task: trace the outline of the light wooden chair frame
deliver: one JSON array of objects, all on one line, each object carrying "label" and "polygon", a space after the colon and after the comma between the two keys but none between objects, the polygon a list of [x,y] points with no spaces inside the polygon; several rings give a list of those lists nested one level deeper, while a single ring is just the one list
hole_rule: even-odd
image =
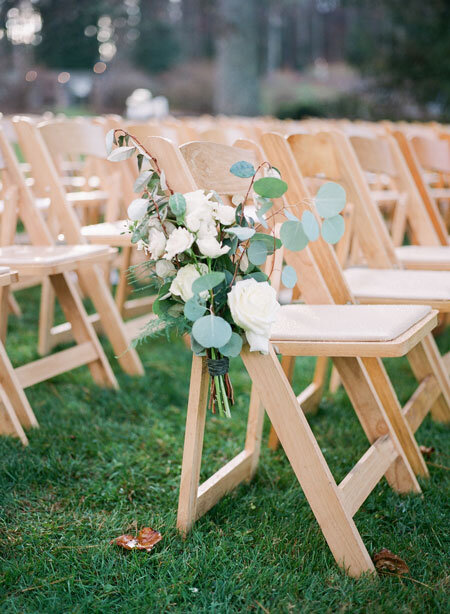
[{"label": "light wooden chair frame", "polygon": [[[251,397],[245,449],[200,486],[199,480],[208,390],[208,377],[205,359],[193,356],[177,523],[178,528],[184,535],[190,530],[194,522],[207,511],[226,493],[243,481],[251,478],[256,469],[259,455],[264,409],[267,411],[336,561],[352,576],[374,571],[374,566],[357,530],[352,517],[376,484],[384,474],[393,488],[400,492],[421,492],[407,454],[397,434],[401,431],[413,448],[420,473],[426,473],[426,467],[413,437],[397,406],[393,406],[391,389],[380,385],[380,380],[385,384],[385,374],[378,359],[359,357],[358,351],[349,352],[335,347],[324,351],[333,355],[342,354],[336,360],[342,369],[343,377],[352,390],[352,400],[361,423],[372,445],[340,485],[336,484],[273,348],[267,356],[249,352],[245,345],[241,356],[254,386]],[[197,186],[179,150],[165,139],[155,137],[147,140],[147,147],[165,171],[167,180],[175,191],[188,192]],[[284,344],[276,342],[281,353],[299,355],[306,351],[309,355],[319,353],[319,344],[309,343],[306,350],[294,341]],[[413,345],[435,325],[435,312],[426,325],[418,324],[419,336],[412,341]],[[397,423],[394,427],[384,406],[388,406],[390,414],[397,414]],[[378,376],[378,384],[373,384],[368,373],[369,369]],[[248,152],[236,150],[236,155],[245,156]]]},{"label": "light wooden chair frame", "polygon": [[[34,175],[40,177],[51,200],[52,209],[67,243],[75,245],[88,243],[81,233],[81,225],[75,213],[66,200],[66,194],[49,152],[37,127],[23,119],[15,119],[15,126],[21,147],[27,159],[32,165]],[[122,369],[130,375],[143,375],[143,367],[136,351],[130,347],[129,337],[123,321],[106,281],[103,270],[97,265],[81,269],[77,274],[83,290],[91,299],[98,313],[90,316],[89,323],[101,324],[101,329],[109,338]],[[52,327],[51,334],[55,343],[62,343],[67,341],[74,335],[69,321],[61,325]],[[23,179],[17,166],[13,167],[11,162],[11,167],[16,185],[21,185],[21,192],[26,193]],[[34,233],[34,243],[38,245],[43,238],[43,230]],[[50,240],[47,232],[46,241]],[[47,322],[42,325],[47,329]]]}]

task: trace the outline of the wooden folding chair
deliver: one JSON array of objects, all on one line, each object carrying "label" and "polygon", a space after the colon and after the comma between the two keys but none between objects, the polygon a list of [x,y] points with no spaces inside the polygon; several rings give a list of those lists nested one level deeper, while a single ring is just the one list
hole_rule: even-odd
[{"label": "wooden folding chair", "polygon": [[[443,270],[450,271],[450,245],[442,245],[427,212],[421,197],[399,148],[398,144],[392,136],[379,137],[375,139],[355,136],[348,138],[362,169],[361,180],[367,177],[367,172],[376,173],[382,173],[390,179],[394,191],[405,205],[404,219],[409,225],[414,245],[402,246],[405,227],[400,220],[400,232],[398,232],[398,242],[393,239],[395,256],[404,268],[428,270]],[[346,151],[342,151],[343,157],[346,158]],[[347,143],[343,143],[342,147],[347,148]],[[369,195],[374,196],[372,189]],[[366,191],[362,197],[368,196]]]},{"label": "wooden folding chair", "polygon": [[[34,177],[39,176],[51,201],[53,215],[68,244],[80,246],[80,250],[88,247],[86,238],[82,235],[80,223],[74,211],[66,199],[66,194],[57,171],[39,129],[25,120],[17,119],[15,124],[22,150],[33,167]],[[91,298],[97,313],[90,317],[90,322],[99,325],[108,337],[113,347],[121,367],[131,375],[143,375],[143,367],[135,350],[129,347],[130,338],[118,309],[111,294],[103,272],[96,264],[79,270],[78,277],[84,291]],[[41,344],[40,350],[45,353],[54,345],[67,341],[73,334],[70,322],[50,328],[50,341]],[[13,175],[13,180],[20,188],[21,195],[20,202],[27,201],[29,208],[33,206],[33,198],[24,183],[12,152],[9,148],[8,168]],[[42,240],[42,233],[34,234],[36,245]],[[45,332],[49,327],[45,319],[41,325]],[[2,149],[6,149],[9,145],[3,140]]]},{"label": "wooden folding chair", "polygon": [[[94,379],[98,384],[117,388],[117,382],[69,274],[74,271],[79,273],[108,260],[111,256],[111,249],[101,246],[79,245],[55,246],[40,213],[35,209],[31,195],[23,181],[17,181],[19,171],[15,156],[0,129],[0,169],[2,173],[2,180],[8,190],[16,196],[16,200],[11,197],[5,202],[7,218],[10,222],[10,237],[14,235],[17,219],[21,220],[34,245],[8,245],[0,247],[0,266],[12,268],[24,277],[30,276],[49,279],[68,322],[71,324],[76,345],[17,368],[15,373],[22,387],[27,387],[83,365],[87,364]],[[0,339],[5,340],[7,331],[7,313],[6,306],[8,286],[2,286],[0,290],[0,303],[2,307],[2,317],[0,321]],[[4,238],[7,234],[8,228],[2,224],[2,234]]]},{"label": "wooden folding chair", "polygon": [[[435,195],[439,195],[438,188],[434,192],[428,181],[427,174],[422,165],[427,163],[428,153],[430,149],[428,146],[423,147],[419,146],[424,143],[428,144],[430,139],[426,139],[408,136],[408,132],[400,129],[393,128],[392,133],[398,144],[410,171],[428,214],[430,220],[433,225],[442,245],[449,245],[448,228],[437,203]],[[432,167],[436,164],[438,169],[446,170],[449,173],[448,151],[449,143],[448,139],[437,140],[436,152],[439,161],[435,161],[436,154],[429,155],[434,160],[430,163]],[[431,143],[436,143],[433,139]],[[414,142],[418,147],[414,147]]]},{"label": "wooden folding chair", "polygon": [[[403,320],[403,332],[379,344],[374,341],[337,341],[320,334],[320,340],[307,330],[300,331],[304,311],[300,307],[278,321],[273,334],[271,352],[266,356],[243,349],[241,356],[254,386],[250,406],[245,449],[199,487],[199,478],[208,391],[208,377],[205,359],[193,356],[177,524],[181,533],[187,533],[195,521],[207,511],[226,493],[243,481],[251,478],[257,467],[261,438],[264,407],[274,425],[286,453],[337,563],[353,576],[373,571],[374,567],[352,518],[372,489],[384,474],[397,492],[420,492],[409,458],[414,458],[416,470],[423,475],[427,470],[409,427],[401,415],[378,357],[378,353],[403,354],[413,347],[418,347],[436,323],[436,313],[421,307],[408,323]],[[276,350],[287,355],[335,355],[361,423],[372,445],[340,485],[336,484],[276,355]],[[168,182],[175,191],[186,192],[206,185],[196,184],[180,152],[167,140],[156,137],[147,140],[147,148],[165,171]],[[230,159],[225,150],[234,154],[234,161],[251,158],[248,151],[218,145],[211,166],[216,174],[222,160],[222,172],[220,176],[210,174],[202,164],[208,187],[216,176],[218,186],[234,187],[233,192],[242,191],[244,180],[230,178],[228,163]],[[394,312],[376,306],[378,316],[389,318]],[[364,318],[367,328],[374,327],[373,312]],[[328,312],[322,321],[339,321]],[[187,160],[191,159],[188,145],[182,151]],[[338,267],[332,251],[330,268]],[[333,310],[333,305],[323,305],[319,308]],[[292,328],[292,315],[298,324]]]},{"label": "wooden folding chair", "polygon": [[[4,346],[0,338],[0,434],[10,435],[18,437],[24,445],[28,445],[28,439],[25,433],[24,428],[37,426],[37,421],[34,414],[7,354]],[[4,267],[0,267],[0,290],[17,281],[18,276],[16,272]],[[5,299],[6,293],[0,292],[0,320],[2,319],[5,306]]]}]

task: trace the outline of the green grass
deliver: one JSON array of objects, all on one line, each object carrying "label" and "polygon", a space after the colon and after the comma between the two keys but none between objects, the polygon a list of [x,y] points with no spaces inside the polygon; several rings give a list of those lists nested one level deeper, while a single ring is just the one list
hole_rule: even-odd
[{"label": "green grass", "polygon": [[[230,612],[448,612],[448,472],[435,465],[450,466],[447,430],[427,417],[417,434],[418,443],[435,447],[428,481],[421,481],[425,497],[396,495],[382,480],[354,518],[370,554],[386,546],[408,562],[411,580],[392,577],[349,579],[337,568],[283,451],[271,452],[266,448],[267,421],[260,465],[255,479],[229,495],[199,521],[185,542],[176,534],[175,523],[191,355],[179,340],[170,344],[159,338],[139,350],[147,372],[144,378],[133,378],[122,374],[108,346],[108,354],[120,382],[119,393],[94,386],[85,367],[29,389],[28,394],[41,428],[29,433],[30,445],[25,450],[15,439],[0,437],[0,609],[1,613]],[[324,399],[319,412],[309,420],[338,482],[367,448],[367,442],[343,391]],[[232,372],[237,398],[231,421],[208,415],[202,478],[206,477],[241,449],[244,437],[249,380],[236,360]],[[18,298],[26,313],[21,320],[11,319],[8,348],[15,363],[35,357],[38,296],[35,291],[25,291]],[[161,531],[164,537],[152,553],[122,551],[108,542],[116,536],[148,525]],[[387,363],[402,403],[415,387],[404,359]],[[296,374],[296,389],[309,383],[314,363],[298,359]],[[450,334],[440,339],[441,350],[450,350]]]}]

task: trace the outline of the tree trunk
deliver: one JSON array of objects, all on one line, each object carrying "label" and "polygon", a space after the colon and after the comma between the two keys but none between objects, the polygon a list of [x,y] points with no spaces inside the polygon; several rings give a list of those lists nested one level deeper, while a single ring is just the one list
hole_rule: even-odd
[{"label": "tree trunk", "polygon": [[219,13],[217,43],[217,60],[215,102],[215,111],[219,113],[251,116],[258,114],[260,109],[259,98],[258,49],[257,14],[258,0],[219,0],[218,7]]}]

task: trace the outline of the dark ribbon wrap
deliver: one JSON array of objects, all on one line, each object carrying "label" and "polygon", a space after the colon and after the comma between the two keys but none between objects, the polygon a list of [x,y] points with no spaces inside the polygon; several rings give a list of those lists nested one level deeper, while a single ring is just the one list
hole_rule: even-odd
[{"label": "dark ribbon wrap", "polygon": [[207,358],[207,365],[209,374],[213,377],[218,376],[222,376],[227,374],[229,370],[229,357],[224,357],[219,359],[215,359]]}]

